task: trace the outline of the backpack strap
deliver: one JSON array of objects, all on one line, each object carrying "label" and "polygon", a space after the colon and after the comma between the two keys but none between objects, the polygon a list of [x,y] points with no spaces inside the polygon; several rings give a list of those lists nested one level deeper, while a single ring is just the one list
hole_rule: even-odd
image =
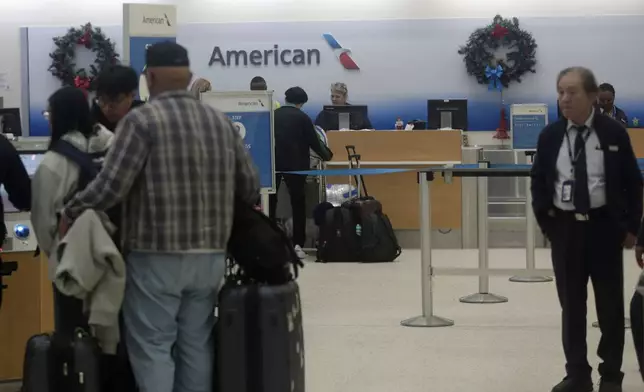
[{"label": "backpack strap", "polygon": [[94,160],[94,155],[80,150],[68,141],[63,140],[59,140],[52,146],[51,150],[65,157],[76,164],[79,168],[78,190],[82,190],[95,178],[99,171],[97,165]]}]

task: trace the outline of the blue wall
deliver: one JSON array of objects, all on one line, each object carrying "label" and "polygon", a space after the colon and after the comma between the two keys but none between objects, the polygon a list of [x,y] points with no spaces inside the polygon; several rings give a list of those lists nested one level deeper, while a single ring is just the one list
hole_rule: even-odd
[{"label": "blue wall", "polygon": [[[489,91],[468,75],[458,49],[475,29],[489,24],[492,19],[438,19],[434,20],[415,20],[343,22],[198,24],[179,26],[178,41],[189,49],[194,74],[211,80],[215,90],[247,90],[252,77],[262,75],[276,94],[276,99],[282,101],[283,92],[289,87],[299,85],[308,92],[310,100],[305,109],[313,118],[329,100],[329,85],[338,81],[348,83],[351,103],[369,105],[370,118],[377,129],[392,129],[397,116],[407,120],[426,119],[426,100],[434,98],[468,98],[470,130],[492,130],[498,128],[501,93]],[[520,20],[522,28],[532,33],[537,42],[537,73],[526,76],[522,83],[512,85],[503,92],[503,103],[545,103],[549,105],[551,119],[556,117],[555,77],[562,68],[573,65],[584,65],[594,70],[600,82],[611,82],[617,90],[617,104],[632,118],[644,119],[644,73],[639,70],[644,58],[640,43],[644,16],[612,17],[564,18],[524,18]],[[65,33],[66,28],[36,27],[28,30],[29,78],[30,124],[32,136],[47,134],[47,125],[40,112],[46,108],[46,98],[60,85],[47,71],[50,62],[47,54],[53,49],[52,38]],[[236,66],[209,65],[213,48],[218,45],[225,55],[226,50],[272,50],[275,44],[281,49],[311,49],[320,51],[320,63],[300,66],[279,64]],[[323,37],[323,33],[331,33],[343,48],[349,49],[360,71],[344,70],[337,57],[342,51],[332,49]],[[107,35],[120,45],[122,36],[120,26],[103,26]],[[80,50],[78,62],[81,66],[90,63],[93,56]]]}]

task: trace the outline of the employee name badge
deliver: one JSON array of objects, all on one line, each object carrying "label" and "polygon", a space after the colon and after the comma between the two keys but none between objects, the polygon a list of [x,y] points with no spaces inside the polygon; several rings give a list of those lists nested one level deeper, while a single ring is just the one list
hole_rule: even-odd
[{"label": "employee name badge", "polygon": [[561,192],[561,201],[565,203],[573,202],[572,201],[574,183],[572,180],[568,180],[563,182]]}]

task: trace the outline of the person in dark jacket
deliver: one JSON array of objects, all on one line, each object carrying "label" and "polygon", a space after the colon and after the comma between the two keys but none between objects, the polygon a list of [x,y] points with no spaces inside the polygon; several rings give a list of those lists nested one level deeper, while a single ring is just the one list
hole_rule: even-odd
[{"label": "person in dark jacket", "polygon": [[92,106],[92,114],[96,122],[113,132],[116,128],[117,123],[132,109],[144,104],[145,102],[135,99],[138,87],[138,76],[133,68],[121,65],[113,65],[102,71],[96,78],[96,98]]},{"label": "person in dark jacket", "polygon": [[[139,85],[139,77],[133,68],[121,65],[113,65],[102,71],[96,79],[96,98],[91,109],[94,121],[114,133],[118,123],[131,110],[144,104],[146,102],[136,99]],[[117,356],[103,356],[104,375],[103,380],[103,390],[107,392],[134,392],[138,391],[131,366],[128,359],[127,349],[124,340],[119,344]],[[113,235],[116,243],[120,245],[121,215],[121,208],[117,206],[108,211],[108,216],[117,229]],[[122,337],[124,334],[124,324],[122,314],[119,319]]]},{"label": "person in dark jacket", "polygon": [[[14,207],[22,211],[29,211],[31,203],[31,184],[29,176],[16,149],[6,137],[0,134],[0,186],[3,186],[8,196],[8,199]],[[2,200],[0,198],[0,239],[0,244],[3,244],[7,234],[7,230],[4,220],[4,208]],[[0,275],[0,307],[2,304],[2,275]],[[2,259],[0,256],[0,274],[3,270]]]},{"label": "person in dark jacket", "polygon": [[[14,207],[22,211],[29,211],[31,204],[31,181],[18,152],[12,144],[4,135],[0,135],[0,184],[7,193],[8,199]],[[4,206],[0,198],[0,217],[2,220],[0,227],[0,244],[4,242],[7,234],[7,230],[4,221]]]},{"label": "person in dark jacket", "polygon": [[599,89],[592,71],[582,67],[570,67],[561,71],[557,79],[557,88],[559,100],[564,117],[546,126],[539,135],[535,161],[531,173],[531,187],[533,211],[539,226],[551,242],[552,258],[557,290],[562,310],[562,337],[566,363],[566,378],[552,389],[553,392],[593,392],[592,370],[587,358],[587,288],[589,279],[593,284],[597,314],[602,332],[597,354],[603,361],[598,368],[601,378],[599,392],[622,392],[622,366],[624,343],[624,305],[623,248],[631,248],[635,245],[643,211],[643,187],[642,176],[626,129],[617,122],[597,112],[595,105]]},{"label": "person in dark jacket", "polygon": [[[328,149],[324,148],[316,133],[313,122],[301,109],[308,100],[307,94],[301,87],[291,87],[285,93],[285,105],[274,111],[276,172],[310,170],[310,150],[312,150],[324,160],[330,160],[332,155]],[[282,179],[287,185],[291,201],[293,220],[293,241],[296,252],[301,259],[307,256],[302,249],[306,236],[306,216],[305,197],[306,176],[286,174],[278,174],[276,180],[278,190]],[[270,196],[270,215],[271,219],[276,219],[277,193]]]},{"label": "person in dark jacket", "polygon": [[624,126],[624,127],[628,126],[628,119],[626,114],[623,110],[614,105],[615,99],[615,89],[610,83],[604,83],[599,85],[598,104],[600,110],[602,114],[606,115],[614,119]]}]

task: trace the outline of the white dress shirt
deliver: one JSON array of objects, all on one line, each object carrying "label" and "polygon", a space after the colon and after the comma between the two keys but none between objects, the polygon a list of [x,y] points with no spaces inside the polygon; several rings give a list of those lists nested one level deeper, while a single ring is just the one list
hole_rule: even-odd
[{"label": "white dress shirt", "polygon": [[[604,154],[603,150],[596,132],[593,128],[594,108],[587,120],[586,119],[585,125],[590,133],[586,142],[585,146],[589,193],[590,197],[590,207],[593,209],[606,205]],[[564,137],[559,152],[556,164],[558,175],[555,185],[554,205],[561,210],[571,211],[575,210],[574,202],[562,202],[562,191],[563,183],[570,180],[574,181],[574,177],[573,164],[570,159],[568,147],[568,140],[570,141],[570,145],[571,151],[575,152],[575,145],[578,131],[575,124],[569,120],[567,126],[568,139]]]}]

